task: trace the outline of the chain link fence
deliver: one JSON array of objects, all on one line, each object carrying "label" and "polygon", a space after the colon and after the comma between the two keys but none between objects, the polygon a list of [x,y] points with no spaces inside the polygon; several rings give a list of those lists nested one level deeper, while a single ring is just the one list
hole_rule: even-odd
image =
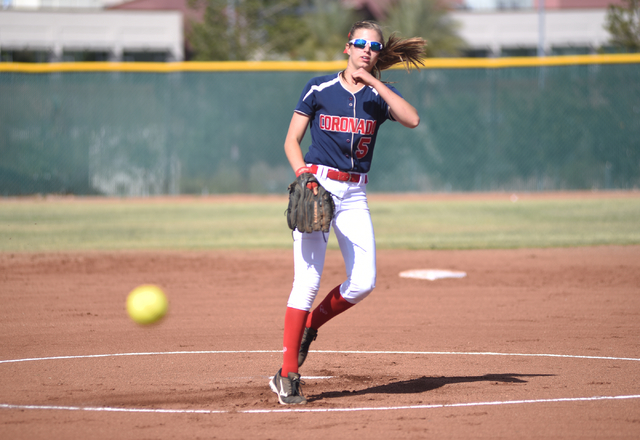
[{"label": "chain link fence", "polygon": [[[189,71],[72,71],[40,73],[9,71],[0,68],[0,195],[57,194],[139,196],[164,194],[283,193],[294,176],[284,155],[283,143],[293,109],[308,78],[334,71],[299,71],[294,70]],[[368,189],[378,192],[519,191],[598,189],[627,189],[640,187],[640,59],[627,63],[604,63],[594,56],[591,63],[501,67],[428,67],[419,71],[391,70],[383,73],[419,111],[422,123],[413,131],[393,122],[386,122],[379,132]],[[311,142],[307,134],[302,149]]]}]

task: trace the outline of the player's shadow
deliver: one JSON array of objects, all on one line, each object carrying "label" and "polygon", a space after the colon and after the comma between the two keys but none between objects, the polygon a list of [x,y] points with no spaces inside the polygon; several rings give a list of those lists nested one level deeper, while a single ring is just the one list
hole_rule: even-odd
[{"label": "player's shadow", "polygon": [[[446,385],[461,383],[479,382],[483,381],[490,382],[513,383],[527,383],[523,378],[532,377],[555,376],[551,374],[488,374],[481,376],[441,377],[428,377],[424,376],[419,378],[409,380],[393,382],[364,389],[351,391],[325,392],[319,394],[307,396],[309,402],[327,399],[350,396],[359,396],[369,394],[412,394],[428,392],[442,387]],[[364,381],[360,378],[359,382]]]}]

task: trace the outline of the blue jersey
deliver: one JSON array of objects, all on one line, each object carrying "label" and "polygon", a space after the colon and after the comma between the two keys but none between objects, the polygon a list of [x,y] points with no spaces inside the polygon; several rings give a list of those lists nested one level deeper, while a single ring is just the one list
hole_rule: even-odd
[{"label": "blue jersey", "polygon": [[[313,78],[309,80],[294,111],[309,117],[312,142],[304,158],[307,163],[329,166],[344,171],[367,173],[370,169],[376,138],[380,126],[386,119],[393,119],[387,104],[373,87],[366,86],[355,93],[351,93],[341,84],[340,73]],[[395,88],[387,85],[393,92],[401,96]]]}]

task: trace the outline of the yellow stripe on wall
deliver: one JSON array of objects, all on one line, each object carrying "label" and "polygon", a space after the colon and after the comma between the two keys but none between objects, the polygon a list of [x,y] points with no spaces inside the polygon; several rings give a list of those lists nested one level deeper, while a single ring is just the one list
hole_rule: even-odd
[{"label": "yellow stripe on wall", "polygon": [[425,65],[426,68],[495,68],[518,67],[556,66],[565,65],[588,64],[621,64],[640,63],[640,54],[611,54],[607,55],[578,55],[538,57],[473,58],[431,58],[426,60]]},{"label": "yellow stripe on wall", "polygon": [[[176,72],[220,72],[243,71],[336,71],[346,68],[346,60],[344,61],[318,62],[288,61],[240,62],[177,62],[173,63],[155,62],[96,62],[42,63],[0,63],[0,72],[40,73],[69,72],[155,72],[163,73]],[[424,60],[424,69],[485,68],[530,67],[572,65],[581,64],[625,64],[640,63],[640,54],[611,54],[607,55],[585,55],[544,57],[482,58],[429,58]],[[393,69],[403,69],[403,65],[396,65]]]},{"label": "yellow stripe on wall", "polygon": [[235,62],[226,62],[219,62],[108,62],[90,62],[48,63],[0,63],[0,72],[44,73],[59,72],[154,72],[162,73],[177,72],[196,72],[200,71],[219,72],[242,71],[315,71],[340,70],[346,68],[346,61],[326,62],[296,62],[292,61],[280,62],[276,61],[254,62],[249,61]]}]

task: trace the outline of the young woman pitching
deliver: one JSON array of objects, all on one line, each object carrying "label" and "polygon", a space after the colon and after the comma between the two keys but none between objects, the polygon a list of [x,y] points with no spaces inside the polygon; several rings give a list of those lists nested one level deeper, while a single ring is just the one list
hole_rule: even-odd
[{"label": "young woman pitching", "polygon": [[[316,337],[318,329],[328,321],[361,301],[374,289],[376,281],[376,249],[374,233],[367,201],[366,186],[379,128],[388,118],[412,129],[421,122],[416,109],[406,101],[396,89],[380,80],[380,72],[402,61],[408,67],[418,67],[424,54],[425,41],[420,38],[400,39],[392,35],[385,44],[379,24],[363,20],[352,25],[344,51],[349,55],[346,69],[338,73],[311,79],[304,88],[291,120],[284,147],[287,158],[296,174],[313,173],[321,185],[332,194],[335,205],[335,213],[331,225],[336,235],[346,268],[347,280],[335,287],[313,311],[309,313],[319,289],[325,258],[328,234],[321,232],[303,233],[294,230],[294,279],[285,314],[283,358],[282,365],[269,384],[281,404],[303,404],[307,401],[300,389],[300,377],[298,370],[306,358],[310,344]],[[304,157],[300,146],[308,126],[310,128],[312,144]]]}]

